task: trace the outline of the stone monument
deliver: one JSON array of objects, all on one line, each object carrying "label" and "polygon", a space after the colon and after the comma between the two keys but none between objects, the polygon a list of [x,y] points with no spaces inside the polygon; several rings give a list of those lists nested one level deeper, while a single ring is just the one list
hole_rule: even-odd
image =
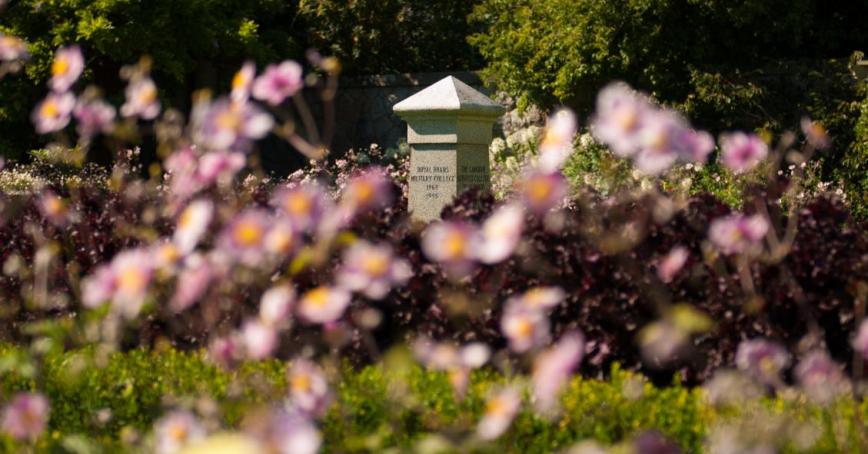
[{"label": "stone monument", "polygon": [[429,221],[438,218],[443,207],[451,201],[455,195],[472,186],[489,187],[490,183],[488,148],[492,139],[492,126],[504,111],[503,107],[456,78],[449,76],[393,106],[394,112],[408,123],[407,140],[411,148],[409,184],[409,210],[414,220]]}]

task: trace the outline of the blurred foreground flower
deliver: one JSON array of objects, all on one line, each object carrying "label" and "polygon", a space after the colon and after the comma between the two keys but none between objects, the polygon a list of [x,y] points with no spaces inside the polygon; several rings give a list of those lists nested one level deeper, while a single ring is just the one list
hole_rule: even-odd
[{"label": "blurred foreground flower", "polygon": [[831,359],[825,351],[816,350],[809,353],[800,360],[794,371],[795,376],[806,395],[816,402],[823,405],[831,403],[835,398],[848,391],[848,382],[843,372],[843,367]]},{"label": "blurred foreground flower", "polygon": [[677,246],[672,248],[668,254],[660,261],[657,267],[657,274],[661,281],[665,283],[670,283],[678,272],[682,269],[687,260],[689,254],[687,249],[682,246]]},{"label": "blurred foreground flower", "polygon": [[0,421],[0,428],[4,433],[17,440],[36,440],[44,431],[48,422],[49,410],[49,402],[43,395],[36,393],[19,393],[13,397],[3,410],[2,421]]},{"label": "blurred foreground flower", "polygon": [[287,372],[287,380],[289,387],[291,403],[294,407],[303,412],[314,417],[322,417],[333,400],[326,377],[320,366],[309,360],[300,358],[293,361]]},{"label": "blurred foreground flower", "polygon": [[524,203],[531,212],[539,216],[543,215],[553,208],[561,204],[568,193],[568,183],[565,178],[560,172],[546,173],[534,171],[524,175],[519,184],[519,193]]},{"label": "blurred foreground flower", "polygon": [[17,62],[28,59],[29,55],[26,43],[17,37],[0,33],[0,62],[11,63]]},{"label": "blurred foreground flower", "polygon": [[790,356],[781,345],[764,339],[753,339],[739,344],[735,360],[737,367],[765,385],[775,386],[780,384],[780,374],[790,364]]},{"label": "blurred foreground flower", "polygon": [[70,93],[50,93],[46,98],[37,105],[32,114],[31,118],[35,126],[36,131],[41,134],[45,134],[62,130],[69,124],[71,114],[75,106],[75,96]]},{"label": "blurred foreground flower", "polygon": [[294,95],[303,87],[302,70],[301,66],[295,61],[288,60],[276,65],[270,65],[266,67],[262,75],[258,76],[252,86],[252,93],[255,98],[264,101],[273,106],[280,105],[285,99]]},{"label": "blurred foreground flower", "polygon": [[206,432],[195,416],[190,412],[182,410],[176,410],[165,415],[156,422],[154,431],[155,441],[155,451],[159,454],[173,454],[178,452],[186,446],[190,445],[205,438]]},{"label": "blurred foreground flower", "polygon": [[153,261],[150,253],[143,249],[131,249],[117,254],[110,264],[100,266],[82,282],[82,300],[86,307],[95,307],[107,302],[111,302],[114,309],[127,318],[131,319],[138,315],[146,297],[153,275]]},{"label": "blurred foreground flower", "polygon": [[714,219],[711,224],[708,235],[711,242],[720,249],[722,253],[727,255],[746,252],[758,246],[768,231],[769,227],[767,220],[761,215],[746,216],[741,214],[734,214]]},{"label": "blurred foreground flower", "polygon": [[486,400],[485,412],[477,427],[477,435],[484,440],[492,440],[498,438],[508,429],[519,410],[521,406],[521,395],[518,389],[513,387],[508,387],[495,392]]},{"label": "blurred foreground flower", "polygon": [[90,137],[100,133],[109,133],[113,128],[116,115],[116,111],[114,107],[103,100],[98,98],[92,98],[90,99],[79,99],[73,111],[73,114],[77,122],[77,131],[80,136],[85,137]]},{"label": "blurred foreground flower", "polygon": [[596,112],[591,125],[591,130],[597,140],[608,145],[617,156],[632,158],[637,169],[648,175],[658,175],[666,171],[679,159],[691,162],[703,163],[714,148],[714,140],[707,132],[693,130],[685,119],[675,111],[656,107],[644,94],[639,93],[622,83],[613,83],[601,90],[597,99]]},{"label": "blurred foreground flower", "polygon": [[573,151],[573,139],[576,133],[577,125],[576,115],[570,109],[561,109],[554,113],[550,118],[545,130],[545,133],[539,147],[539,157],[538,168],[544,172],[554,172],[559,171],[570,155]]},{"label": "blurred foreground flower", "polygon": [[768,151],[768,146],[759,136],[752,134],[749,135],[741,132],[722,134],[720,139],[721,149],[721,162],[732,171],[739,173],[744,172],[753,168],[761,161],[766,158]]},{"label": "blurred foreground flower", "polygon": [[385,297],[393,286],[403,285],[412,275],[412,270],[409,263],[403,259],[395,257],[390,245],[384,243],[375,245],[361,239],[344,251],[342,264],[337,273],[336,282],[342,287],[351,291],[360,292],[370,299],[379,300]]},{"label": "blurred foreground flower", "polygon": [[351,295],[343,289],[325,286],[321,286],[306,292],[300,299],[297,310],[300,317],[310,323],[321,324],[332,322],[337,320],[343,316],[345,310],[349,304],[351,299]]},{"label": "blurred foreground flower", "polygon": [[539,414],[550,415],[556,411],[561,391],[568,382],[573,372],[582,361],[585,351],[585,345],[584,336],[579,332],[574,331],[564,334],[556,344],[536,357],[534,361],[532,376],[533,394],[533,401],[534,407]]},{"label": "blurred foreground flower", "polygon": [[422,235],[422,250],[429,259],[442,265],[448,274],[455,278],[461,277],[473,269],[476,259],[479,255],[478,249],[482,243],[481,237],[476,227],[470,224],[456,221],[441,221],[429,225]]},{"label": "blurred foreground flower", "polygon": [[487,264],[493,264],[501,262],[509,258],[520,242],[525,219],[524,207],[516,203],[511,203],[500,207],[486,219],[481,228],[482,244],[478,253],[480,261]]},{"label": "blurred foreground flower", "polygon": [[84,59],[80,47],[73,45],[74,46],[65,47],[58,49],[51,66],[51,73],[52,77],[48,84],[55,93],[63,93],[70,89],[74,83],[78,80],[84,69]]},{"label": "blurred foreground flower", "polygon": [[121,107],[121,114],[125,117],[139,117],[145,120],[151,120],[158,117],[161,107],[158,97],[158,93],[156,85],[150,77],[144,75],[133,78],[126,89],[126,101]]},{"label": "blurred foreground flower", "polygon": [[864,359],[868,361],[868,319],[864,319],[861,323],[855,336],[852,343],[854,350],[861,353]]}]

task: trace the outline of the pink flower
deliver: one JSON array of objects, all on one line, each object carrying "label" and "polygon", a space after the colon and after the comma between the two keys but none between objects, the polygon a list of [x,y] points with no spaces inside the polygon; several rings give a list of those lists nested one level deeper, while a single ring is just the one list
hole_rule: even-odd
[{"label": "pink flower", "polygon": [[295,229],[301,232],[308,231],[317,224],[324,212],[330,208],[325,193],[319,185],[314,183],[306,183],[291,189],[283,188],[275,192],[271,200],[271,204],[284,214]]},{"label": "pink flower", "polygon": [[551,116],[545,131],[545,134],[539,146],[539,157],[538,167],[543,172],[558,172],[573,151],[573,139],[576,133],[577,125],[576,117],[574,113],[568,109],[561,109]]},{"label": "pink flower", "polygon": [[319,451],[322,441],[322,437],[306,415],[294,409],[280,409],[271,411],[264,420],[260,419],[255,425],[251,425],[248,429],[263,445],[261,452],[281,454],[315,454]]},{"label": "pink flower", "polygon": [[248,357],[255,360],[265,359],[273,353],[277,346],[278,342],[278,332],[274,327],[266,324],[259,320],[252,319],[244,322],[241,331],[241,339]]},{"label": "pink flower", "polygon": [[48,84],[55,93],[63,93],[70,89],[78,79],[82,73],[84,68],[84,60],[81,50],[78,46],[74,45],[73,46],[65,47],[58,49],[51,66],[51,71],[52,77]]},{"label": "pink flower", "polygon": [[99,133],[108,133],[112,131],[116,114],[115,108],[101,99],[91,99],[87,101],[82,101],[81,98],[74,108],[73,114],[77,121],[77,131],[80,136],[86,137],[90,137]]},{"label": "pink flower", "polygon": [[190,203],[179,216],[173,238],[173,240],[183,254],[187,254],[194,250],[196,246],[207,229],[213,216],[214,208],[213,202],[207,199],[200,199]]},{"label": "pink flower", "polygon": [[19,393],[4,407],[0,429],[9,436],[17,440],[35,440],[44,432],[48,421],[50,408],[48,400],[42,395],[37,393]]},{"label": "pink flower", "polygon": [[318,324],[323,324],[335,321],[341,318],[351,299],[351,294],[342,289],[333,287],[321,286],[308,291],[302,296],[297,309],[298,315],[309,323]]},{"label": "pink flower", "polygon": [[417,359],[427,367],[433,370],[446,371],[450,382],[457,397],[462,398],[466,392],[469,381],[471,370],[481,367],[487,362],[491,355],[491,350],[487,345],[479,342],[470,343],[458,348],[453,344],[445,342],[435,343],[427,338],[419,338],[412,345],[412,349]]},{"label": "pink flower", "polygon": [[105,303],[109,302],[113,296],[115,289],[115,276],[110,266],[101,265],[89,276],[82,280],[82,302],[85,307],[92,308],[98,307]]},{"label": "pink flower", "polygon": [[809,145],[819,150],[823,150],[829,148],[831,145],[831,140],[826,130],[822,124],[813,121],[807,117],[802,118],[800,123],[801,129],[804,134]]},{"label": "pink flower", "polygon": [[543,215],[553,208],[561,204],[568,194],[568,183],[564,177],[560,172],[546,173],[534,171],[525,175],[519,182],[519,192],[525,205],[529,210],[537,215]]},{"label": "pink flower", "polygon": [[685,128],[678,131],[675,142],[675,150],[682,159],[692,162],[701,163],[706,163],[709,154],[714,150],[715,144],[713,137],[707,131],[698,131],[691,129]]},{"label": "pink flower", "polygon": [[595,116],[592,121],[591,128],[593,134],[597,140],[608,145],[615,154],[624,157],[631,156],[639,150],[638,133],[646,118],[646,114],[654,109],[647,98],[636,92],[624,83],[617,82],[609,85],[598,93]]},{"label": "pink flower", "polygon": [[216,101],[209,106],[202,125],[201,138],[211,149],[222,150],[232,149],[238,151],[246,150],[251,142],[265,137],[274,125],[274,120],[270,115],[249,102],[235,102],[224,98]]},{"label": "pink flower", "polygon": [[295,359],[287,373],[287,380],[290,390],[290,398],[294,407],[309,415],[319,417],[324,415],[333,398],[324,372],[316,363],[305,359]]},{"label": "pink flower", "polygon": [[111,266],[115,279],[112,301],[115,308],[128,318],[134,318],[139,312],[144,301],[151,283],[153,274],[153,267],[151,254],[147,250],[139,248],[121,252],[111,261]]},{"label": "pink flower", "polygon": [[151,120],[157,117],[160,111],[161,107],[158,97],[157,88],[152,79],[148,77],[137,77],[130,82],[126,89],[126,101],[121,107],[121,114],[125,117],[139,117],[145,120]]},{"label": "pink flower", "polygon": [[276,65],[271,65],[267,66],[263,74],[258,77],[253,84],[252,93],[254,98],[265,101],[274,106],[281,104],[286,98],[294,95],[303,87],[302,70],[301,66],[294,61],[288,60]]},{"label": "pink flower", "polygon": [[58,227],[64,227],[69,221],[69,209],[65,201],[50,190],[46,190],[41,196],[39,200],[39,208],[41,213],[49,222]]},{"label": "pink flower", "polygon": [[346,250],[343,255],[343,263],[338,272],[337,281],[341,287],[351,291],[360,292],[368,298],[375,300],[383,299],[389,292],[393,286],[403,285],[412,276],[412,269],[407,261],[394,256],[391,246],[387,244],[372,244],[360,239]]},{"label": "pink flower", "polygon": [[185,266],[178,277],[175,292],[169,304],[171,309],[175,312],[181,312],[192,306],[205,295],[209,287],[216,275],[214,268],[208,260],[198,255],[191,255],[186,261]]},{"label": "pink flower", "polygon": [[248,61],[241,68],[234,76],[232,82],[230,99],[235,102],[246,102],[249,98],[256,73],[255,63]]},{"label": "pink flower", "polygon": [[670,283],[678,272],[682,269],[686,262],[689,255],[687,248],[683,246],[674,246],[669,252],[659,263],[657,269],[657,274],[661,281],[665,283]]},{"label": "pink flower", "polygon": [[538,310],[529,310],[519,304],[508,304],[501,318],[501,331],[509,342],[510,349],[517,353],[522,353],[543,345],[549,341],[549,321],[547,315]]},{"label": "pink flower", "polygon": [[740,342],[735,358],[736,366],[741,370],[746,372],[762,383],[769,385],[775,385],[780,383],[780,373],[790,364],[790,357],[786,350],[778,344],[764,339],[752,339],[752,340]]},{"label": "pink flower", "polygon": [[166,238],[158,242],[151,247],[151,256],[154,268],[163,273],[163,276],[172,276],[177,270],[178,265],[182,258],[182,253],[176,244]]},{"label": "pink flower", "polygon": [[265,241],[265,250],[275,259],[280,261],[291,255],[295,250],[301,244],[301,240],[290,222],[284,218],[279,218],[274,221],[266,236]]},{"label": "pink flower", "polygon": [[270,288],[261,296],[259,317],[262,322],[269,326],[279,326],[287,321],[291,315],[296,294],[292,286],[284,284]]},{"label": "pink flower", "polygon": [[205,438],[206,432],[204,428],[193,414],[187,411],[181,410],[176,410],[160,418],[155,424],[154,432],[156,444],[156,452],[159,454],[171,454],[179,452],[186,446],[201,440]]},{"label": "pink flower", "polygon": [[868,319],[864,319],[861,323],[857,333],[852,342],[853,347],[856,351],[861,353],[866,360],[868,360]]},{"label": "pink flower", "polygon": [[43,134],[59,131],[66,127],[69,123],[71,114],[75,106],[75,96],[70,93],[58,93],[52,92],[42,101],[37,105],[32,114],[31,118],[37,132]]},{"label": "pink flower", "polygon": [[208,356],[210,360],[219,365],[227,368],[233,366],[241,357],[241,344],[236,336],[229,336],[225,337],[217,337],[210,342],[208,349]]},{"label": "pink flower", "polygon": [[671,167],[679,157],[676,151],[678,145],[676,140],[686,128],[681,119],[675,113],[664,110],[656,110],[647,113],[637,137],[639,148],[634,157],[634,165],[642,172],[648,175],[659,175]]},{"label": "pink flower", "polygon": [[521,406],[521,395],[518,389],[514,387],[507,387],[493,393],[486,402],[484,415],[477,425],[477,436],[484,440],[493,440],[499,437],[508,429],[519,410]]},{"label": "pink flower", "polygon": [[745,216],[740,214],[736,214],[714,219],[709,230],[709,238],[712,243],[719,248],[722,253],[727,255],[745,252],[759,245],[769,229],[768,223],[762,215]]},{"label": "pink flower", "polygon": [[506,303],[507,308],[514,307],[520,307],[527,310],[536,311],[547,311],[556,307],[565,300],[566,294],[560,287],[543,287],[541,286],[532,288],[523,294],[519,296],[511,298]]},{"label": "pink flower", "polygon": [[236,216],[221,232],[218,239],[218,247],[231,257],[250,267],[258,265],[264,257],[265,249],[265,238],[270,226],[270,222],[267,213],[258,209],[247,209]]},{"label": "pink flower", "polygon": [[442,264],[448,273],[453,276],[458,276],[468,273],[474,266],[475,259],[479,254],[478,250],[481,244],[481,237],[475,226],[461,222],[447,221],[443,221],[430,224],[422,235],[422,250],[429,260]]},{"label": "pink flower", "polygon": [[195,176],[196,180],[201,186],[206,187],[216,183],[222,186],[228,184],[235,176],[246,164],[246,158],[244,154],[240,152],[220,151],[212,151],[206,153],[199,158],[198,165]]},{"label": "pink flower", "polygon": [[20,39],[14,36],[7,35],[0,33],[0,61],[7,62],[16,62],[28,59],[29,55],[26,43]]},{"label": "pink flower", "polygon": [[539,413],[548,414],[555,410],[561,390],[568,381],[574,370],[580,363],[584,355],[585,344],[583,335],[578,332],[571,332],[563,335],[556,345],[538,355],[535,360],[531,379],[533,387],[534,406]]},{"label": "pink flower", "polygon": [[848,383],[842,371],[842,367],[830,358],[826,352],[817,350],[809,353],[801,360],[794,370],[794,374],[798,382],[807,395],[816,402],[822,404],[828,404],[841,394],[847,391]]},{"label": "pink flower", "polygon": [[525,218],[525,213],[522,205],[515,203],[511,203],[500,207],[483,223],[481,231],[482,237],[482,243],[478,252],[479,260],[484,263],[491,264],[502,262],[510,257],[520,242]]},{"label": "pink flower", "polygon": [[768,155],[768,146],[762,139],[753,134],[749,135],[741,132],[722,134],[720,139],[721,149],[721,163],[733,171],[739,173],[749,170],[754,167]]},{"label": "pink flower", "polygon": [[341,201],[342,206],[354,215],[369,210],[382,208],[388,205],[392,199],[391,184],[383,169],[376,167],[372,167],[350,179],[347,184],[342,194]]}]

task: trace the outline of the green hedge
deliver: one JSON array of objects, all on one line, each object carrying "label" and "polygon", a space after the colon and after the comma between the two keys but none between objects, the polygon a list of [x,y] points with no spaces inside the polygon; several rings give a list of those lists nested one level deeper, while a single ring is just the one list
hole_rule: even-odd
[{"label": "green hedge", "polygon": [[[41,449],[81,444],[113,451],[121,448],[120,435],[134,430],[144,434],[169,403],[209,396],[219,404],[225,425],[236,426],[244,412],[257,404],[280,401],[285,395],[285,364],[277,361],[250,363],[231,373],[208,364],[198,353],[184,353],[170,349],[158,352],[139,350],[101,355],[93,350],[46,354],[41,373],[30,367],[32,358],[23,349],[7,347],[0,348],[0,396],[6,398],[16,391],[38,389],[46,394],[52,405],[49,433],[38,442]],[[462,446],[475,452],[524,453],[548,452],[563,449],[581,440],[594,439],[604,444],[617,443],[647,429],[656,429],[678,443],[687,452],[702,452],[703,440],[715,424],[759,416],[771,420],[781,415],[810,425],[819,431],[817,444],[807,452],[835,452],[855,447],[857,433],[853,421],[855,404],[846,399],[827,409],[806,404],[799,398],[767,400],[742,406],[715,408],[706,404],[698,390],[687,389],[677,384],[658,389],[638,376],[615,367],[606,381],[574,377],[562,399],[564,411],[560,419],[550,421],[523,410],[509,431],[494,443]],[[355,369],[347,365],[339,367],[338,399],[324,420],[322,428],[327,452],[379,452],[388,448],[415,449],[422,443],[430,443],[435,433],[458,438],[474,428],[482,412],[487,391],[506,382],[523,382],[524,376],[507,378],[488,369],[474,372],[466,399],[456,402],[445,374],[425,371],[408,361],[406,354],[394,354],[381,365]],[[0,450],[12,451],[16,448],[9,439],[0,439]],[[113,417],[107,422],[98,423],[97,414],[108,409]],[[868,403],[861,403],[862,418],[868,418]]]}]

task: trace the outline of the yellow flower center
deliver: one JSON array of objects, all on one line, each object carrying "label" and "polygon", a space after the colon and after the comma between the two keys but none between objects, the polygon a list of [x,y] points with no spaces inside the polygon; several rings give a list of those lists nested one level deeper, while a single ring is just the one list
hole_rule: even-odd
[{"label": "yellow flower center", "polygon": [[528,182],[527,192],[530,199],[537,201],[544,201],[551,195],[553,190],[550,182],[542,178],[535,178]]},{"label": "yellow flower center", "polygon": [[60,112],[59,107],[54,100],[46,100],[43,104],[40,110],[40,116],[47,118],[53,118],[58,116]]},{"label": "yellow flower center", "polygon": [[261,242],[263,234],[262,229],[258,224],[251,222],[244,222],[235,227],[234,238],[239,245],[246,247],[253,247],[257,245]]},{"label": "yellow flower center", "polygon": [[176,424],[169,427],[168,434],[170,438],[177,441],[181,441],[186,440],[188,435],[188,431],[186,427],[182,424]]},{"label": "yellow flower center", "polygon": [[354,189],[354,193],[356,202],[363,204],[368,202],[373,199],[374,191],[373,185],[366,181],[360,181],[355,184]]},{"label": "yellow flower center", "polygon": [[456,231],[454,232],[450,232],[446,239],[445,244],[447,255],[452,258],[457,258],[463,256],[466,248],[466,241],[465,236],[461,233]]},{"label": "yellow flower center", "polygon": [[271,250],[275,252],[282,253],[288,252],[293,242],[293,239],[291,234],[284,230],[277,231],[273,231],[269,236],[269,245]]},{"label": "yellow flower center", "polygon": [[191,206],[184,210],[184,211],[179,219],[178,225],[181,229],[185,229],[189,227],[192,223],[194,218],[194,211]]},{"label": "yellow flower center", "polygon": [[308,374],[300,373],[294,375],[291,380],[291,386],[294,391],[302,393],[305,392],[310,392],[312,383],[310,376]]},{"label": "yellow flower center", "polygon": [[62,214],[64,208],[64,204],[62,200],[56,197],[48,197],[45,202],[45,210],[47,214],[54,216]]},{"label": "yellow flower center", "polygon": [[381,276],[385,274],[389,267],[389,259],[383,254],[375,253],[364,258],[363,263],[363,269],[369,274],[375,276]]},{"label": "yellow flower center", "polygon": [[159,251],[159,255],[162,262],[168,264],[172,264],[178,261],[180,257],[180,253],[177,247],[173,243],[169,243],[162,246]]},{"label": "yellow flower center", "polygon": [[244,73],[244,71],[238,71],[234,76],[232,82],[232,89],[234,90],[243,88],[247,83],[249,79]]},{"label": "yellow flower center", "polygon": [[69,61],[65,58],[56,58],[51,65],[51,69],[52,75],[56,77],[66,74],[70,68]]},{"label": "yellow flower center", "polygon": [[519,337],[525,338],[530,336],[533,331],[533,324],[526,318],[520,318],[514,322],[514,333]]},{"label": "yellow flower center", "polygon": [[215,121],[218,127],[222,129],[234,130],[238,130],[240,128],[242,121],[240,115],[233,110],[228,110],[223,112],[218,115]]},{"label": "yellow flower center", "polygon": [[502,415],[506,413],[507,407],[506,403],[504,402],[502,398],[494,398],[487,401],[485,413],[488,415]]},{"label": "yellow flower center", "polygon": [[287,198],[286,207],[288,212],[295,215],[306,215],[311,211],[312,201],[305,194],[299,193],[293,193]]},{"label": "yellow flower center", "polygon": [[146,278],[144,274],[140,272],[137,268],[130,266],[121,270],[118,276],[118,288],[123,291],[131,293],[137,293],[143,290],[146,285]]},{"label": "yellow flower center", "polygon": [[621,111],[617,114],[616,119],[618,125],[625,131],[629,131],[635,128],[638,122],[638,116],[634,109],[621,109]]},{"label": "yellow flower center", "polygon": [[137,92],[137,97],[140,104],[150,104],[154,102],[157,98],[157,92],[156,88],[152,85],[149,84],[140,89],[138,93]]},{"label": "yellow flower center", "polygon": [[321,308],[327,305],[329,298],[329,290],[325,287],[319,287],[312,290],[307,293],[305,300],[306,303],[317,308]]}]

